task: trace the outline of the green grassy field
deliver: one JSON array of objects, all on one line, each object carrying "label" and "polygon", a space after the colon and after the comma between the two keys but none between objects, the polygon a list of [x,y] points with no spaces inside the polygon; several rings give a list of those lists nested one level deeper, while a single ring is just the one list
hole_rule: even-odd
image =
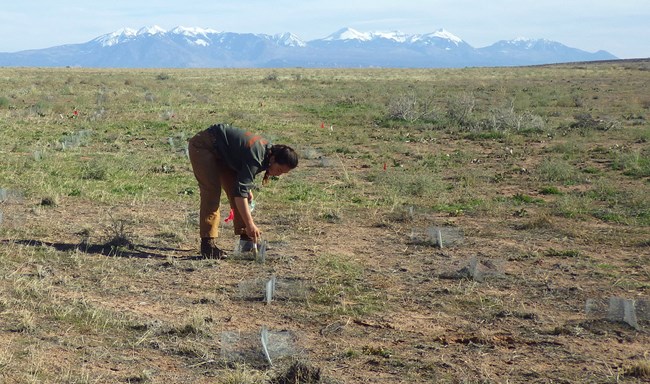
[{"label": "green grassy field", "polygon": [[[532,67],[411,70],[385,69],[257,69],[167,70],[0,69],[0,381],[8,383],[38,382],[65,383],[271,383],[306,382],[341,383],[643,382],[650,379],[650,310],[642,305],[650,300],[650,186],[650,64],[648,60]],[[258,191],[255,218],[271,248],[264,264],[235,259],[219,261],[198,259],[198,189],[186,155],[187,138],[218,122],[227,122],[296,148],[301,157],[299,168]],[[255,335],[262,327],[295,335],[293,348],[270,367],[256,360],[232,361],[225,355],[224,334]],[[269,304],[241,297],[243,283],[272,275],[300,285],[299,294]],[[611,296],[637,301],[637,326],[608,320],[607,311],[587,312],[587,301],[607,302]],[[430,229],[436,227],[461,235],[438,247]],[[226,223],[218,242],[230,250],[236,239]],[[487,271],[482,277],[465,272],[472,259]]]}]

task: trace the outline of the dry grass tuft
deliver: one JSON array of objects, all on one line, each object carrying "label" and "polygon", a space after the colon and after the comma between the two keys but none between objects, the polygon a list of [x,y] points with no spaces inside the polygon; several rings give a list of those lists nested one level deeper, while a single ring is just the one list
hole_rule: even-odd
[{"label": "dry grass tuft", "polygon": [[628,376],[644,380],[650,380],[650,361],[645,360],[637,363],[630,367],[625,370],[625,376]]}]

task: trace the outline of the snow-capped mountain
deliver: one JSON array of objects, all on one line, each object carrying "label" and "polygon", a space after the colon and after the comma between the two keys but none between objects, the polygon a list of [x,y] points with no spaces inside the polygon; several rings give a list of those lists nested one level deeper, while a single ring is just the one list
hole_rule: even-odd
[{"label": "snow-capped mountain", "polygon": [[372,33],[362,33],[355,30],[351,28],[344,28],[322,39],[324,41],[346,41],[353,40],[364,41],[368,41],[372,39]]},{"label": "snow-capped mountain", "polygon": [[603,51],[592,53],[568,47],[560,43],[542,39],[518,39],[498,42],[485,48],[475,48],[451,32],[441,29],[425,34],[406,34],[398,31],[384,32],[362,32],[349,28],[343,28],[324,38],[306,42],[289,32],[274,35],[224,32],[208,28],[188,27],[179,26],[168,31],[157,26],[136,29],[125,28],[100,36],[83,44],[70,44],[44,49],[0,54],[0,66],[65,66],[138,68],[195,67],[421,67],[505,66],[616,59],[613,55]]},{"label": "snow-capped mountain", "polygon": [[587,61],[585,59],[577,60],[577,58],[584,57],[586,53],[593,60],[606,60],[614,58],[611,54],[602,50],[594,53],[588,53],[575,48],[572,48],[557,42],[545,39],[531,39],[522,37],[511,40],[505,40],[499,41],[487,47],[479,48],[478,51],[491,63],[495,65],[512,65],[543,64],[550,58],[554,58],[555,62]]},{"label": "snow-capped mountain", "polygon": [[127,41],[136,37],[137,35],[137,30],[129,28],[123,28],[112,33],[100,36],[91,41],[105,47],[112,46]]},{"label": "snow-capped mountain", "polygon": [[423,35],[418,34],[410,35],[398,31],[386,32],[360,32],[351,28],[344,28],[318,41],[336,42],[347,41],[352,41],[367,42],[375,40],[387,40],[399,43],[413,43],[425,41],[429,43],[433,41],[444,41],[457,45],[464,43],[462,39],[443,29],[441,29],[435,32]]},{"label": "snow-capped mountain", "polygon": [[288,47],[305,47],[308,45],[301,40],[295,35],[291,33],[285,32],[287,33],[279,34],[274,36],[274,40],[278,42],[278,44]]},{"label": "snow-capped mountain", "polygon": [[538,51],[556,51],[556,52],[569,50],[571,49],[559,43],[545,39],[532,39],[519,37],[513,40],[505,40],[499,41],[488,47],[483,49],[506,54],[515,52]]}]

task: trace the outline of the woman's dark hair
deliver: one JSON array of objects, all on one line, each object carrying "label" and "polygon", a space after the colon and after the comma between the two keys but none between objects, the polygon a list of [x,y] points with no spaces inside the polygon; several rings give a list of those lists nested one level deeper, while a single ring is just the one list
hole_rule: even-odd
[{"label": "woman's dark hair", "polygon": [[[296,152],[290,147],[285,145],[277,144],[272,146],[269,150],[266,155],[265,163],[269,164],[268,163],[272,155],[274,158],[274,162],[279,164],[288,166],[292,169],[296,168],[298,164],[298,156]],[[263,176],[262,184],[267,185],[269,181],[268,169]]]},{"label": "woman's dark hair", "polygon": [[285,145],[278,144],[271,146],[270,152],[270,156],[274,156],[274,161],[279,164],[288,166],[292,169],[296,168],[298,164],[298,156],[296,152],[290,147]]}]

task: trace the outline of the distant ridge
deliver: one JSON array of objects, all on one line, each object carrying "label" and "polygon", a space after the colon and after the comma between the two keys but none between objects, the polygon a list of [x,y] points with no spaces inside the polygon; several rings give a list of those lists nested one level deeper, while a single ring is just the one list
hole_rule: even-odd
[{"label": "distant ridge", "polygon": [[552,66],[560,66],[583,65],[588,65],[611,64],[646,64],[647,66],[646,70],[650,70],[650,58],[631,58],[629,59],[618,59],[602,60],[586,61],[568,62],[547,64],[532,65],[537,67]]},{"label": "distant ridge", "polygon": [[64,45],[43,49],[0,54],[0,66],[55,67],[72,66],[89,67],[144,68],[270,68],[274,67],[355,68],[381,67],[402,68],[421,68],[536,65],[575,62],[613,60],[618,59],[607,51],[588,52],[545,39],[525,39],[503,40],[486,47],[475,48],[449,31],[442,29],[426,34],[407,34],[399,32],[360,32],[351,28],[343,28],[324,38],[306,42],[290,32],[275,35],[225,32],[207,28],[180,26],[167,31],[157,26],[136,29],[124,28],[98,37],[85,43]]}]

